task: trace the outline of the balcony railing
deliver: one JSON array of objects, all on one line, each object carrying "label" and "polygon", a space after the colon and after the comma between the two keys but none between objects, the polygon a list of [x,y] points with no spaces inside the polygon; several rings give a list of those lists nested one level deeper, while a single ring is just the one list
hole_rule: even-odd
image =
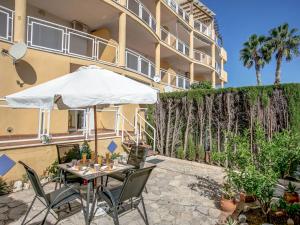
[{"label": "balcony railing", "polygon": [[211,56],[207,55],[207,54],[195,49],[194,50],[194,59],[198,61],[203,64],[210,66],[212,65],[212,61]]},{"label": "balcony railing", "polygon": [[13,40],[13,26],[14,12],[11,10],[7,8],[0,6],[0,40],[3,40],[8,42],[12,42]]},{"label": "balcony railing", "polygon": [[183,54],[187,56],[189,56],[189,48],[188,44],[187,44],[179,39],[177,37],[166,30],[162,28],[161,29],[161,39],[170,46]]},{"label": "balcony railing", "polygon": [[147,24],[155,33],[156,31],[156,23],[155,18],[150,12],[140,1],[136,0],[127,0],[127,5],[126,3],[127,9],[129,9],[131,11]]},{"label": "balcony railing", "polygon": [[175,12],[188,23],[189,23],[189,15],[186,11],[182,9],[176,1],[172,0],[164,0],[170,7],[174,12]]},{"label": "balcony railing", "polygon": [[187,78],[181,75],[176,74],[168,72],[168,71],[161,69],[160,72],[161,82],[168,85],[183,89],[189,89],[190,87],[190,79]]},{"label": "balcony railing", "polygon": [[215,69],[218,75],[221,76],[221,68],[219,63],[217,61],[215,64]]},{"label": "balcony railing", "polygon": [[131,70],[149,78],[152,79],[155,77],[155,65],[148,59],[139,54],[138,53],[128,49],[126,51],[126,65],[127,69]]},{"label": "balcony railing", "polygon": [[118,45],[114,43],[96,36],[67,27],[57,24],[43,20],[32,17],[28,17],[27,24],[27,45],[32,48],[47,51],[66,55],[95,61],[100,61],[106,63],[112,64],[116,64],[118,59]]},{"label": "balcony railing", "polygon": [[195,22],[194,20],[194,28],[201,33],[202,33],[211,38],[212,38],[212,32],[210,28],[208,28],[210,27],[206,25],[201,22],[196,20]]}]

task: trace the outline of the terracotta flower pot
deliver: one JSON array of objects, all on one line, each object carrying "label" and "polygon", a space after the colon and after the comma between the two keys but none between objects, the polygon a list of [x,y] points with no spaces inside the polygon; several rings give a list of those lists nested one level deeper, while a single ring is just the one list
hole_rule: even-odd
[{"label": "terracotta flower pot", "polygon": [[240,201],[246,203],[251,203],[256,201],[254,200],[256,200],[254,196],[248,195],[244,194],[246,193],[241,192],[240,195]]},{"label": "terracotta flower pot", "polygon": [[223,196],[220,201],[220,206],[222,211],[229,212],[234,212],[237,206],[236,205],[235,201],[231,199],[225,199]]},{"label": "terracotta flower pot", "polygon": [[298,193],[294,192],[285,192],[284,194],[284,198],[286,202],[291,203],[298,203],[300,199],[299,198],[299,197]]}]

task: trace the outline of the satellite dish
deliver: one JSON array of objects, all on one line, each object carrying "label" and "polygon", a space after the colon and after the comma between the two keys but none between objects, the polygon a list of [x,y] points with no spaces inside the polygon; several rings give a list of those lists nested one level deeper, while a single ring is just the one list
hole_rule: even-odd
[{"label": "satellite dish", "polygon": [[170,86],[165,86],[164,89],[165,92],[172,92],[173,90],[174,89]]},{"label": "satellite dish", "polygon": [[153,80],[157,83],[161,81],[161,78],[158,76],[154,76]]},{"label": "satellite dish", "polygon": [[3,49],[1,54],[11,57],[13,60],[14,65],[16,63],[25,56],[27,49],[27,45],[25,43],[21,42],[19,43],[13,44],[8,50]]}]

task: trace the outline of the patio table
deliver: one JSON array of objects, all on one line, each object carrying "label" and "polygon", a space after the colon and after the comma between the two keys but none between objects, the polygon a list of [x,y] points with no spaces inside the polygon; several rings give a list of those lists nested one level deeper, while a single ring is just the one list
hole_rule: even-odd
[{"label": "patio table", "polygon": [[83,206],[83,212],[85,217],[85,221],[86,225],[90,224],[93,218],[93,212],[90,212],[89,205],[90,207],[90,195],[92,191],[92,197],[94,201],[95,195],[93,185],[94,180],[98,178],[101,178],[101,182],[103,185],[103,177],[116,172],[120,172],[128,170],[134,168],[132,165],[122,163],[118,163],[118,165],[114,165],[113,169],[109,170],[103,169],[103,167],[98,171],[96,171],[92,168],[90,168],[88,172],[83,171],[75,170],[71,167],[71,163],[67,163],[63,164],[59,164],[57,168],[61,171],[65,171],[73,174],[83,179],[87,180],[87,190],[86,207]]}]

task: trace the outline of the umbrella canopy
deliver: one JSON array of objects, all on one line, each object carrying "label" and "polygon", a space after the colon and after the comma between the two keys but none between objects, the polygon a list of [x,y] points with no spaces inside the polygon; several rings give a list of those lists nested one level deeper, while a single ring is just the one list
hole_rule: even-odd
[{"label": "umbrella canopy", "polygon": [[53,109],[56,104],[59,109],[81,108],[94,107],[95,142],[95,151],[97,157],[97,129],[96,106],[100,106],[112,104],[154,104],[157,100],[157,90],[126,77],[105,69],[95,66],[80,67],[77,71],[36,86],[17,93],[6,96],[5,98],[9,106],[15,108],[30,108]]},{"label": "umbrella canopy", "polygon": [[82,108],[98,105],[113,104],[154,104],[157,100],[157,90],[114,72],[95,66],[80,67],[78,70],[47,82],[14,94],[8,95],[5,99],[10,107],[19,108],[35,108],[52,109],[56,103],[59,109]]}]

